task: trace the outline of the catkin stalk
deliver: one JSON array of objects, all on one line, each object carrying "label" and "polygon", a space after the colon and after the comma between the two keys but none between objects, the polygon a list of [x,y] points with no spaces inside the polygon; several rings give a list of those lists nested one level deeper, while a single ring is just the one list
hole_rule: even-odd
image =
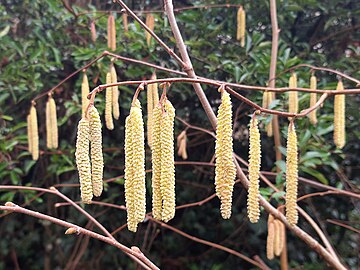
[{"label": "catkin stalk", "polygon": [[123,13],[122,16],[124,31],[124,32],[128,32],[128,15],[125,13]]},{"label": "catkin stalk", "polygon": [[256,117],[253,117],[250,123],[249,150],[249,184],[247,205],[248,207],[248,215],[250,222],[255,223],[258,221],[260,215],[259,196],[260,195],[259,188],[259,179],[261,159],[261,150],[260,133],[258,127],[258,121]]},{"label": "catkin stalk", "polygon": [[96,108],[92,104],[89,109],[89,113],[90,134],[91,152],[92,178],[93,194],[97,197],[101,195],[103,188],[103,170],[104,164],[103,164],[102,141],[102,127],[101,123],[100,116]]},{"label": "catkin stalk", "polygon": [[[119,102],[119,91],[118,86],[113,86],[112,89],[112,110],[114,119],[118,120],[120,115]],[[113,64],[111,64],[110,69],[111,79],[111,83],[116,83],[117,81],[117,75],[116,70]]]},{"label": "catkin stalk", "polygon": [[268,231],[267,240],[266,251],[267,257],[270,261],[271,260],[274,258],[274,244],[275,230],[274,219],[272,215],[270,214],[269,213],[268,224]]},{"label": "catkin stalk", "polygon": [[[334,100],[334,135],[333,133],[334,142],[337,147],[337,148],[342,149],[345,145],[345,97],[344,93],[339,95],[335,95]],[[337,90],[344,90],[343,84],[340,80],[337,85]]]},{"label": "catkin stalk", "polygon": [[34,105],[32,105],[30,111],[30,117],[31,135],[31,140],[32,156],[33,160],[38,160],[39,156],[39,144],[38,127],[37,114],[36,109]]},{"label": "catkin stalk", "polygon": [[27,117],[27,128],[28,144],[28,150],[31,154],[33,150],[32,149],[32,138],[31,121],[30,114],[28,114]]},{"label": "catkin stalk", "polygon": [[108,38],[108,48],[113,51],[117,50],[116,49],[116,34],[115,19],[113,15],[111,13],[108,18],[107,32]]},{"label": "catkin stalk", "polygon": [[89,104],[89,101],[87,97],[89,93],[89,85],[88,78],[85,72],[83,74],[81,89],[82,101],[82,115],[84,118],[86,111],[86,110]]},{"label": "catkin stalk", "polygon": [[83,203],[90,204],[93,197],[93,189],[91,177],[91,167],[89,153],[89,144],[90,128],[88,119],[83,118],[79,121],[77,134],[76,149],[75,154],[76,162],[79,174],[81,197]]},{"label": "catkin stalk", "polygon": [[130,111],[130,115],[126,118],[125,129],[125,193],[127,213],[127,217],[128,229],[131,231],[136,232],[138,223],[142,222],[145,217],[146,209],[146,201],[145,170],[145,159],[144,136],[144,126],[142,117],[141,106],[139,100],[136,100]]},{"label": "catkin stalk", "polygon": [[[149,30],[154,31],[154,27],[155,19],[153,15],[149,13],[146,16],[146,25],[151,29]],[[150,46],[151,42],[151,38],[152,38],[151,34],[147,31],[146,32],[146,41],[148,46]]]},{"label": "catkin stalk", "polygon": [[[297,113],[298,111],[298,95],[297,91],[289,91],[289,113]],[[297,88],[297,78],[296,73],[292,73],[292,74],[289,80],[289,88]]]},{"label": "catkin stalk", "polygon": [[298,162],[297,137],[293,121],[291,121],[288,128],[287,148],[286,167],[286,217],[288,221],[291,225],[296,225],[298,220],[297,203],[298,174]]},{"label": "catkin stalk", "polygon": [[[309,113],[309,117],[311,124],[316,125],[317,123],[316,109]],[[313,74],[310,79],[310,89],[317,89],[317,79]],[[315,93],[310,93],[310,107],[312,107],[316,104],[317,100],[317,94]]]},{"label": "catkin stalk", "polygon": [[[112,87],[108,87],[106,88],[105,101],[105,122],[106,126],[109,130],[113,130],[114,128],[113,120],[112,115],[112,105],[113,107],[112,100],[113,96],[112,91],[113,90]],[[106,84],[110,84],[112,83],[111,74],[109,71],[106,75]]]},{"label": "catkin stalk", "polygon": [[216,194],[219,198],[221,202],[221,214],[224,219],[229,219],[231,215],[232,197],[234,182],[235,182],[236,170],[233,160],[233,149],[232,126],[232,108],[230,96],[227,92],[222,90],[221,103],[218,110],[217,121],[216,135],[215,158],[216,156],[215,165],[215,182]]}]

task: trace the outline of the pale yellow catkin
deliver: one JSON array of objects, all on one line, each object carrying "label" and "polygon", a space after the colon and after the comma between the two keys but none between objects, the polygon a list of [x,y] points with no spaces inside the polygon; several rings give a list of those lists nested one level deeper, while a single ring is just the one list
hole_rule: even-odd
[{"label": "pale yellow catkin", "polygon": [[260,195],[259,188],[259,178],[261,162],[261,148],[260,133],[258,127],[258,120],[254,116],[250,122],[249,149],[249,184],[247,204],[248,212],[248,216],[251,223],[256,223],[259,219],[260,214],[259,195]]},{"label": "pale yellow catkin", "polygon": [[233,187],[235,182],[236,170],[233,160],[233,149],[232,126],[232,108],[230,96],[226,91],[221,90],[222,95],[221,99],[221,103],[218,110],[217,119],[216,135],[215,156],[216,157],[215,164],[215,184],[216,194],[219,198],[221,202],[220,208],[222,217],[225,219],[230,219],[231,214]]},{"label": "pale yellow catkin", "polygon": [[50,107],[49,100],[46,102],[46,106],[45,110],[46,114],[45,113],[46,119],[46,144],[48,149],[50,149],[52,148],[52,144],[51,127],[50,111]]},{"label": "pale yellow catkin", "polygon": [[287,146],[286,169],[286,217],[290,225],[296,225],[298,220],[297,203],[298,176],[298,158],[297,141],[297,137],[295,127],[293,121],[290,121],[288,129]]},{"label": "pale yellow catkin", "polygon": [[81,89],[82,103],[82,115],[84,118],[88,105],[89,105],[89,101],[87,97],[89,93],[89,85],[88,78],[85,72],[83,74]]},{"label": "pale yellow catkin", "polygon": [[274,253],[276,256],[280,256],[281,252],[281,221],[280,221],[276,219],[274,221]]},{"label": "pale yellow catkin", "polygon": [[95,106],[91,105],[89,109],[89,114],[88,112],[89,117],[90,129],[91,160],[92,170],[91,168],[92,178],[93,194],[97,197],[101,195],[103,188],[103,170],[104,164],[103,164],[102,141],[102,126],[99,114]]},{"label": "pale yellow catkin", "polygon": [[[316,109],[309,113],[309,117],[311,124],[315,125],[317,124],[317,120]],[[317,79],[313,74],[310,79],[310,89],[317,89]],[[312,107],[316,104],[317,100],[317,94],[315,93],[310,93],[310,107]]]},{"label": "pale yellow catkin", "polygon": [[238,9],[237,16],[237,40],[239,40],[242,48],[243,47],[245,46],[245,40],[246,22],[246,14],[242,6]]},{"label": "pale yellow catkin", "polygon": [[266,251],[267,257],[270,261],[271,260],[274,258],[274,239],[275,235],[274,220],[273,216],[270,214],[269,213],[268,224],[268,231],[267,238]]},{"label": "pale yellow catkin", "polygon": [[113,15],[111,13],[108,17],[107,33],[108,43],[108,48],[113,51],[117,50],[116,49],[116,34],[115,19]]},{"label": "pale yellow catkin", "polygon": [[188,157],[186,148],[187,146],[187,141],[186,130],[184,130],[178,135],[177,140],[178,152],[178,156],[182,157],[182,159],[186,160]]},{"label": "pale yellow catkin", "polygon": [[[113,96],[112,91],[113,90],[112,87],[108,87],[106,88],[105,101],[105,122],[107,129],[112,130],[114,129],[114,125],[112,115],[112,100]],[[109,71],[106,75],[106,84],[110,84],[112,83],[111,74]]]},{"label": "pale yellow catkin", "polygon": [[90,127],[88,119],[82,118],[78,124],[76,147],[75,155],[79,176],[80,187],[82,203],[90,204],[93,197],[93,187],[91,177],[91,166],[89,154],[89,146],[90,142],[89,138],[90,134]]},{"label": "pale yellow catkin", "polygon": [[[289,91],[288,96],[289,94],[289,113],[297,113],[298,111],[298,95],[297,91]],[[296,73],[292,73],[292,74],[289,80],[289,88],[297,88],[297,78]]]},{"label": "pale yellow catkin", "polygon": [[[155,19],[153,15],[149,13],[146,16],[146,24],[150,29],[150,30],[154,31],[154,27]],[[151,42],[151,39],[152,37],[150,33],[146,31],[146,41],[148,46],[150,46]]]},{"label": "pale yellow catkin", "polygon": [[31,132],[31,140],[32,156],[33,160],[38,160],[39,156],[39,142],[38,127],[37,114],[36,109],[34,105],[32,105],[30,110],[30,114]]},{"label": "pale yellow catkin", "polygon": [[145,159],[144,136],[144,127],[140,102],[137,99],[134,104],[130,109],[130,113],[125,122],[125,193],[127,213],[127,217],[128,229],[131,231],[136,232],[138,223],[142,222],[145,217],[146,209],[146,196],[145,173]]},{"label": "pale yellow catkin", "polygon": [[50,112],[51,131],[52,144],[52,148],[57,149],[58,147],[58,134],[57,117],[56,104],[54,99],[55,98],[51,97],[48,102],[49,102]]},{"label": "pale yellow catkin", "polygon": [[124,32],[128,32],[128,15],[125,13],[123,13],[122,16],[123,25],[124,29]]},{"label": "pale yellow catkin", "polygon": [[[151,84],[147,85],[147,110],[148,114],[147,123],[147,141],[150,148],[152,147],[152,139],[153,119],[153,111],[155,107],[159,103],[158,84],[156,83],[153,84]],[[153,73],[150,79],[152,80],[156,80],[156,75],[157,74]]]},{"label": "pale yellow catkin", "polygon": [[[271,103],[272,103],[273,99],[273,93],[268,91],[265,91],[263,94],[263,108],[269,108]],[[273,128],[272,121],[270,121],[265,127],[266,132],[268,137],[272,137],[273,135]]]},{"label": "pale yellow catkin", "polygon": [[[334,100],[334,132],[333,136],[334,142],[337,148],[342,149],[345,145],[345,97],[344,93],[339,95],[335,95]],[[337,85],[337,90],[344,90],[343,84],[340,80]]]},{"label": "pale yellow catkin", "polygon": [[[112,89],[112,111],[114,119],[118,120],[120,116],[119,99],[119,91],[118,86],[113,86]],[[117,81],[117,75],[115,67],[113,64],[111,64],[110,69],[111,79],[111,83],[116,83]]]},{"label": "pale yellow catkin", "polygon": [[27,117],[27,128],[28,144],[28,150],[31,154],[32,152],[32,134],[31,125],[30,114],[28,114]]}]

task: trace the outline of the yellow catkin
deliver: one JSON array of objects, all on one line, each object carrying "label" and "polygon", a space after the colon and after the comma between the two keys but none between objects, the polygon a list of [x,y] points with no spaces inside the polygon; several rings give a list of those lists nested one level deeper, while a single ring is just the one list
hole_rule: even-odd
[{"label": "yellow catkin", "polygon": [[[272,103],[273,99],[273,93],[269,92],[270,91],[265,91],[263,94],[263,108],[269,108],[271,103]],[[268,137],[272,137],[273,135],[273,128],[272,121],[270,121],[265,127],[267,134]]]},{"label": "yellow catkin", "polygon": [[[150,30],[154,31],[154,27],[155,19],[153,15],[149,13],[146,16],[146,24],[150,29]],[[148,46],[150,46],[151,42],[151,37],[150,33],[146,31],[146,41]]]},{"label": "yellow catkin", "polygon": [[[114,125],[112,115],[112,105],[113,107],[112,100],[113,96],[112,91],[113,90],[112,87],[108,87],[107,89],[106,87],[105,102],[105,122],[107,129],[112,130],[114,129]],[[106,84],[111,84],[112,82],[111,78],[111,74],[109,71],[106,75]]]},{"label": "yellow catkin", "polygon": [[160,186],[162,199],[163,203],[162,210],[162,220],[166,222],[172,219],[175,215],[175,176],[174,153],[174,126],[175,110],[173,106],[169,100],[164,101],[164,108],[165,112],[162,114],[161,121],[161,140],[160,138],[161,146],[161,175]]},{"label": "yellow catkin", "polygon": [[27,117],[27,128],[28,144],[28,150],[31,154],[32,152],[32,134],[31,125],[30,114],[28,114]]},{"label": "yellow catkin", "polygon": [[31,132],[31,140],[32,156],[33,160],[38,160],[39,156],[39,144],[38,127],[37,114],[36,109],[34,105],[32,105],[30,110],[30,114]]},{"label": "yellow catkin", "polygon": [[93,194],[97,197],[101,195],[103,188],[103,169],[104,165],[103,163],[102,142],[102,126],[99,113],[96,108],[92,105],[89,109],[90,135],[91,154],[92,176]]},{"label": "yellow catkin", "polygon": [[226,91],[222,91],[221,103],[218,110],[217,121],[215,155],[216,159],[215,164],[215,182],[216,194],[219,198],[221,202],[221,214],[224,219],[229,219],[231,215],[232,197],[234,182],[235,182],[236,170],[233,160],[233,149],[232,126],[232,108],[230,96]]},{"label": "yellow catkin", "polygon": [[[147,85],[147,110],[148,114],[147,123],[147,141],[150,148],[152,147],[152,138],[153,118],[153,111],[155,107],[158,103],[159,102],[158,85],[157,83],[153,83],[155,84],[151,84]],[[151,80],[156,80],[156,75],[154,72],[151,77]]]},{"label": "yellow catkin", "polygon": [[245,40],[246,18],[246,14],[242,6],[238,9],[237,16],[237,40],[239,40],[243,48],[245,45]]},{"label": "yellow catkin", "polygon": [[297,141],[297,137],[295,127],[293,122],[291,121],[288,128],[287,148],[286,167],[286,217],[289,223],[293,225],[297,224],[298,218],[298,213],[296,208],[297,206],[297,199],[298,177],[298,158]]},{"label": "yellow catkin", "polygon": [[274,221],[274,253],[276,256],[280,256],[281,252],[281,221],[280,221],[276,219]]},{"label": "yellow catkin", "polygon": [[108,17],[107,33],[108,43],[108,48],[113,51],[117,50],[116,49],[116,34],[115,19],[113,15],[111,13]]},{"label": "yellow catkin", "polygon": [[[345,145],[345,97],[344,93],[339,95],[335,95],[334,100],[334,132],[333,136],[334,142],[337,147],[337,148],[342,149]],[[337,90],[344,90],[344,89],[342,81],[339,81],[337,85]]]},{"label": "yellow catkin", "polygon": [[261,150],[260,133],[258,127],[258,121],[255,116],[250,122],[249,149],[249,184],[247,205],[248,207],[248,215],[250,222],[255,223],[258,221],[260,215],[259,196],[260,195],[259,190],[259,179],[261,159]]},{"label": "yellow catkin", "polygon": [[[309,113],[309,117],[311,124],[316,125],[317,123],[316,109]],[[310,79],[310,89],[317,89],[317,79],[313,74]],[[317,94],[315,93],[310,93],[310,107],[312,107],[316,104],[317,100]]]},{"label": "yellow catkin", "polygon": [[[119,99],[119,91],[118,86],[113,86],[112,89],[112,110],[114,119],[118,120],[120,116]],[[115,67],[113,64],[111,64],[110,69],[111,79],[111,83],[116,83],[117,81],[117,75]]]},{"label": "yellow catkin", "polygon": [[127,217],[128,229],[131,231],[136,232],[138,223],[142,222],[145,217],[146,209],[146,196],[145,173],[145,159],[144,136],[144,126],[142,116],[141,106],[139,100],[136,100],[130,111],[130,115],[126,118],[125,127],[125,193],[127,213]]},{"label": "yellow catkin", "polygon": [[45,108],[46,114],[45,113],[46,119],[46,144],[48,149],[51,149],[53,144],[52,144],[51,127],[50,110],[50,108],[49,99],[46,103],[46,110]]},{"label": "yellow catkin", "polygon": [[124,29],[124,32],[128,32],[128,15],[125,13],[123,13],[122,16],[123,25]]},{"label": "yellow catkin", "polygon": [[49,102],[50,112],[51,131],[52,143],[52,148],[57,149],[58,147],[58,134],[57,117],[56,104],[54,99],[51,97],[48,102]]},{"label": "yellow catkin", "polygon": [[268,224],[268,231],[267,240],[266,251],[267,257],[270,261],[271,260],[274,258],[274,244],[275,230],[274,219],[272,215],[270,214],[269,213]]},{"label": "yellow catkin", "polygon": [[75,155],[79,176],[81,196],[82,201],[87,204],[91,203],[93,196],[93,189],[91,177],[91,167],[89,153],[89,145],[90,127],[88,119],[82,118],[78,124],[76,147]]},{"label": "yellow catkin", "polygon": [[85,72],[83,74],[81,89],[82,101],[82,116],[84,117],[86,110],[89,104],[89,101],[87,97],[89,93],[89,85],[88,78]]},{"label": "yellow catkin", "polygon": [[178,156],[182,157],[182,159],[186,160],[188,157],[186,148],[187,146],[187,141],[186,130],[185,130],[181,132],[177,138],[178,152]]},{"label": "yellow catkin", "polygon": [[94,42],[96,42],[97,36],[96,30],[95,21],[91,21],[90,26],[91,36],[91,40]]},{"label": "yellow catkin", "polygon": [[[297,91],[289,91],[288,96],[289,94],[289,113],[297,113],[298,111],[298,95]],[[289,88],[297,88],[297,78],[296,73],[292,73],[292,74],[289,80]]]}]

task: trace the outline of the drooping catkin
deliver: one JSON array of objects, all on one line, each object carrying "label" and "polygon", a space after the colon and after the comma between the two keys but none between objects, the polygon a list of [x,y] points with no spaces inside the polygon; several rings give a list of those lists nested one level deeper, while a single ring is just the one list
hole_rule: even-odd
[{"label": "drooping catkin", "polygon": [[286,169],[286,217],[288,221],[291,225],[296,225],[298,220],[297,203],[298,176],[298,158],[297,141],[297,137],[295,127],[293,121],[290,122],[288,129],[287,146]]},{"label": "drooping catkin", "polygon": [[116,49],[116,32],[115,19],[113,15],[111,13],[108,17],[107,33],[108,43],[108,47],[110,50],[115,51]]},{"label": "drooping catkin", "polygon": [[[153,111],[155,107],[159,103],[158,84],[156,83],[153,84],[151,84],[147,85],[147,110],[148,114],[147,123],[147,141],[150,148],[152,147],[152,139],[153,119]],[[156,80],[156,75],[154,72],[151,77],[151,80]]]},{"label": "drooping catkin", "polygon": [[215,165],[215,182],[216,194],[219,198],[221,202],[221,214],[224,219],[229,219],[231,215],[232,198],[233,188],[235,182],[236,170],[233,160],[233,149],[232,126],[232,108],[230,96],[225,90],[221,90],[221,103],[218,110],[217,120],[216,135],[215,158],[216,156]]},{"label": "drooping catkin", "polygon": [[260,215],[259,196],[260,195],[259,190],[259,179],[261,159],[261,148],[260,133],[258,127],[258,120],[254,116],[250,122],[249,149],[249,184],[247,205],[248,209],[248,215],[250,222],[255,223],[258,221]]},{"label": "drooping catkin", "polygon": [[[273,93],[268,91],[264,91],[263,96],[263,103],[262,107],[265,108],[269,108],[271,103],[272,103],[273,99]],[[270,121],[265,127],[267,134],[268,137],[272,137],[273,135],[273,128],[272,121]]]},{"label": "drooping catkin", "polygon": [[[150,30],[154,31],[154,27],[155,19],[153,15],[149,13],[146,16],[146,24],[150,29]],[[146,41],[148,46],[150,46],[151,42],[151,37],[152,37],[150,33],[146,31]]]},{"label": "drooping catkin", "polygon": [[48,149],[50,149],[52,148],[52,144],[51,127],[50,110],[50,108],[49,99],[46,103],[46,110],[45,108],[46,115],[45,113],[46,119],[46,144]]},{"label": "drooping catkin", "polygon": [[285,232],[285,227],[283,223],[280,220],[276,219],[274,221],[275,234],[274,232],[274,254],[279,257],[283,249]]},{"label": "drooping catkin", "polygon": [[185,161],[188,157],[187,152],[187,141],[186,130],[184,130],[178,135],[177,140],[178,152],[178,156],[181,156]]},{"label": "drooping catkin", "polygon": [[274,258],[274,244],[275,230],[274,219],[272,215],[270,214],[269,213],[268,222],[268,231],[267,240],[266,251],[267,257],[270,261],[271,260]]},{"label": "drooping catkin", "polygon": [[82,118],[78,124],[76,147],[75,155],[77,167],[78,168],[80,185],[81,197],[82,201],[87,204],[91,203],[93,196],[93,187],[91,177],[91,166],[89,152],[89,146],[90,142],[89,138],[90,134],[90,127],[88,119]]},{"label": "drooping catkin", "polygon": [[[311,124],[316,125],[317,123],[316,109],[309,113],[309,117]],[[313,74],[310,79],[310,89],[316,89],[317,87],[317,79]],[[312,107],[316,104],[317,100],[317,94],[315,93],[310,93],[310,107]]]},{"label": "drooping catkin", "polygon": [[[119,91],[118,86],[113,86],[112,89],[112,110],[114,119],[118,120],[120,115],[119,102]],[[111,83],[116,83],[117,81],[117,75],[115,67],[113,64],[111,64],[110,69],[111,79]]]},{"label": "drooping catkin", "polygon": [[28,114],[27,117],[27,128],[28,144],[28,150],[31,154],[32,152],[32,137],[31,122],[30,114]]},{"label": "drooping catkin", "polygon": [[[337,148],[342,149],[345,145],[345,97],[344,93],[339,95],[335,95],[334,100],[334,132],[333,136],[334,142],[337,147]],[[339,81],[337,85],[337,90],[344,90],[344,89],[342,81]]]},{"label": "drooping catkin", "polygon": [[239,40],[241,44],[241,48],[245,46],[245,40],[246,18],[246,14],[242,6],[238,9],[237,16],[237,40]]},{"label": "drooping catkin", "polygon": [[95,44],[97,37],[95,22],[93,19],[90,24],[91,38],[91,39]]},{"label": "drooping catkin", "polygon": [[[112,87],[108,87],[106,88],[105,101],[105,122],[107,129],[112,130],[114,129],[114,127],[112,115],[112,105],[113,107],[112,100],[113,96],[112,91],[113,90]],[[111,74],[109,71],[106,75],[106,84],[110,84],[112,83]]]},{"label": "drooping catkin", "polygon": [[[297,113],[298,111],[298,95],[297,91],[289,91],[288,96],[289,94],[289,113]],[[289,88],[297,88],[297,77],[295,71],[291,76],[289,80]]]},{"label": "drooping catkin", "polygon": [[57,116],[55,100],[50,96],[46,104],[46,123],[47,143],[47,147],[56,149],[58,146],[58,135]]},{"label": "drooping catkin", "polygon": [[141,106],[139,100],[136,100],[133,106],[131,107],[129,116],[126,118],[125,127],[125,193],[127,213],[127,217],[128,229],[131,231],[136,232],[138,223],[142,222],[145,217],[146,209],[146,201],[145,170],[145,159],[144,136],[144,126],[142,116]]},{"label": "drooping catkin", "polygon": [[85,72],[83,74],[81,89],[82,101],[82,115],[84,118],[86,111],[86,110],[89,104],[89,101],[87,97],[89,93],[89,85],[88,78]]},{"label": "drooping catkin", "polygon": [[123,13],[122,16],[123,25],[124,29],[124,32],[128,32],[128,15],[125,13]]},{"label": "drooping catkin", "polygon": [[103,170],[104,164],[103,164],[102,141],[102,126],[99,114],[95,106],[91,105],[89,109],[88,116],[89,114],[90,134],[91,156],[91,161],[92,169],[91,167],[92,178],[93,194],[97,197],[101,195],[103,188]]},{"label": "drooping catkin", "polygon": [[36,109],[34,105],[32,105],[30,109],[30,116],[31,136],[31,140],[32,156],[33,160],[38,160],[39,156],[39,142],[38,127],[37,114]]}]

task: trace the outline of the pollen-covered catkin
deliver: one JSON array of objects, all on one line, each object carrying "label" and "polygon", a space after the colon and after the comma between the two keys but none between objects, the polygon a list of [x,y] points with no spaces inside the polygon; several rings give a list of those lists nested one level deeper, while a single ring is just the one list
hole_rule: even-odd
[{"label": "pollen-covered catkin", "polygon": [[39,144],[38,127],[37,114],[36,109],[34,105],[32,105],[30,110],[30,114],[31,132],[31,140],[32,156],[33,160],[38,160],[39,154]]},{"label": "pollen-covered catkin", "polygon": [[238,9],[237,16],[237,40],[239,40],[241,44],[241,48],[245,46],[245,38],[246,20],[246,15],[244,10],[242,6]]},{"label": "pollen-covered catkin", "polygon": [[[289,94],[289,113],[297,113],[298,111],[298,95],[297,91],[289,91],[288,96]],[[296,73],[292,73],[292,74],[289,80],[289,88],[297,88],[297,78]]]},{"label": "pollen-covered catkin", "polygon": [[31,154],[32,152],[32,134],[31,125],[30,114],[28,114],[27,117],[27,128],[28,144],[28,150]]},{"label": "pollen-covered catkin", "polygon": [[164,112],[161,118],[161,160],[161,177],[160,184],[161,194],[163,202],[162,211],[162,219],[165,223],[172,219],[175,215],[175,176],[174,153],[174,126],[175,110],[173,106],[169,100],[164,101]]},{"label": "pollen-covered catkin", "polygon": [[[150,29],[150,30],[154,31],[154,27],[155,19],[153,15],[149,13],[146,16],[146,24]],[[150,33],[146,31],[146,41],[148,46],[150,46],[151,42],[151,35]]]},{"label": "pollen-covered catkin", "polygon": [[47,148],[52,148],[56,149],[58,146],[58,129],[57,124],[56,107],[55,100],[50,96],[46,104],[46,124],[47,144]]},{"label": "pollen-covered catkin", "polygon": [[88,78],[85,72],[83,74],[81,89],[82,101],[82,115],[84,118],[86,111],[86,110],[89,104],[89,101],[87,97],[89,93],[89,85]]},{"label": "pollen-covered catkin", "polygon": [[[112,91],[113,90],[112,87],[108,87],[106,88],[105,101],[105,122],[107,129],[112,130],[114,129],[114,127],[112,115],[112,100],[113,96]],[[111,74],[109,71],[106,75],[106,84],[111,84],[112,82],[111,78]]]},{"label": "pollen-covered catkin", "polygon": [[142,222],[145,217],[146,209],[146,201],[145,170],[145,159],[144,136],[144,127],[140,102],[137,99],[130,110],[130,115],[126,118],[125,129],[125,193],[127,213],[127,217],[128,229],[131,231],[136,232],[138,223]]},{"label": "pollen-covered catkin", "polygon": [[[311,124],[316,125],[317,123],[316,109],[309,113],[309,117]],[[316,89],[317,87],[317,79],[313,74],[310,79],[310,89]],[[315,93],[310,93],[310,107],[312,107],[316,104],[317,100],[317,94]]]},{"label": "pollen-covered catkin", "polygon": [[49,99],[46,103],[46,110],[45,108],[46,115],[45,113],[46,119],[46,144],[48,149],[52,148],[52,144],[51,127],[50,110],[50,108]]},{"label": "pollen-covered catkin", "polygon": [[108,44],[108,48],[113,51],[116,50],[116,34],[115,19],[113,15],[111,13],[108,18],[107,32]]},{"label": "pollen-covered catkin", "polygon": [[101,195],[103,188],[103,170],[104,164],[103,164],[102,141],[102,126],[99,113],[95,107],[92,104],[89,109],[90,134],[91,156],[91,162],[92,168],[91,170],[92,174],[92,178],[93,194],[97,197]]},{"label": "pollen-covered catkin", "polygon": [[259,190],[259,179],[261,159],[261,150],[260,133],[258,127],[258,120],[254,116],[250,122],[250,130],[249,141],[250,139],[249,148],[249,184],[247,205],[248,207],[248,215],[250,222],[255,223],[258,221],[260,215],[259,196],[260,195]]},{"label": "pollen-covered catkin", "polygon": [[128,15],[125,13],[123,13],[122,16],[123,25],[124,29],[124,32],[128,32]]},{"label": "pollen-covered catkin", "polygon": [[226,91],[222,90],[221,103],[218,110],[217,121],[216,134],[215,157],[216,157],[215,164],[215,182],[216,194],[219,198],[221,202],[221,214],[224,219],[229,219],[231,215],[232,198],[233,188],[235,182],[236,170],[233,160],[233,149],[232,126],[232,108],[230,96]]},{"label": "pollen-covered catkin", "polygon": [[269,213],[268,224],[268,231],[267,240],[266,251],[267,257],[270,261],[271,260],[274,258],[274,244],[275,230],[274,219],[272,215],[270,214]]},{"label": "pollen-covered catkin", "polygon": [[281,221],[280,221],[276,219],[274,221],[274,253],[276,256],[280,256],[281,252],[281,241]]},{"label": "pollen-covered catkin", "polygon": [[[119,102],[119,91],[118,86],[113,86],[112,89],[112,111],[114,119],[118,120],[120,115]],[[110,69],[111,79],[111,83],[116,83],[117,81],[117,75],[115,67],[113,64],[111,64]]]},{"label": "pollen-covered catkin", "polygon": [[81,197],[82,201],[87,204],[91,203],[93,195],[93,189],[91,177],[91,167],[89,153],[89,144],[90,128],[88,119],[83,118],[79,121],[78,126],[76,148],[75,154],[76,162],[79,174]]},{"label": "pollen-covered catkin", "polygon": [[288,129],[287,146],[286,169],[286,217],[288,221],[291,225],[296,225],[298,220],[297,203],[298,176],[298,158],[297,141],[297,137],[293,121],[290,122]]},{"label": "pollen-covered catkin", "polygon": [[[333,133],[334,142],[337,147],[337,148],[342,149],[345,145],[345,97],[344,93],[339,95],[335,95],[334,100],[334,135]],[[340,80],[337,85],[337,90],[344,90],[343,84]]]}]

